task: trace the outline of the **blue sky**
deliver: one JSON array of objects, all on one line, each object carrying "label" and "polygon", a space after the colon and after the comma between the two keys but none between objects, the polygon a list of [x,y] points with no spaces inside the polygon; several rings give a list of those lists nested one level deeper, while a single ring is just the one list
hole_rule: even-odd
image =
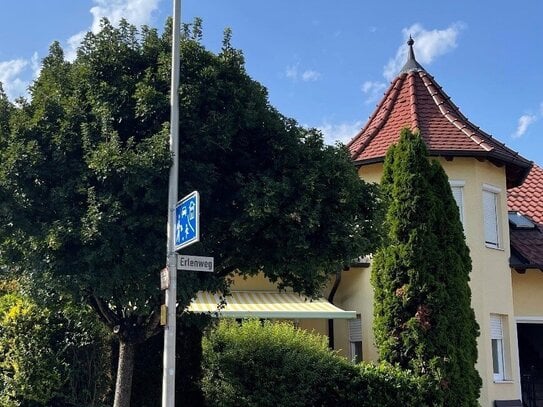
[{"label": "blue sky", "polygon": [[[182,20],[189,23],[196,16],[203,17],[205,46],[214,51],[219,50],[224,27],[233,29],[233,45],[244,51],[248,73],[268,89],[271,103],[283,114],[293,118],[303,125],[322,129],[328,141],[339,140],[346,142],[365,124],[392,78],[404,62],[405,42],[410,33],[414,38],[417,59],[436,80],[471,121],[525,157],[543,166],[543,3],[539,0],[522,0],[514,3],[493,0],[442,2],[437,6],[435,1],[289,0],[262,1],[254,0],[182,0]],[[136,25],[147,24],[161,29],[172,8],[172,0],[26,0],[5,2],[0,7],[0,80],[10,97],[24,95],[52,41],[60,41],[70,59],[84,31],[98,29],[98,20],[105,16],[115,23],[123,16]]]}]

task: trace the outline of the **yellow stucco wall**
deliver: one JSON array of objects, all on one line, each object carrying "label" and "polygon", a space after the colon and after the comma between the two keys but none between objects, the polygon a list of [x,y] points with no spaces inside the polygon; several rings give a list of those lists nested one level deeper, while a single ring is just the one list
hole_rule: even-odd
[{"label": "yellow stucco wall", "polygon": [[[509,240],[506,196],[505,167],[498,167],[487,161],[481,161],[471,158],[456,158],[450,162],[444,159],[439,160],[451,180],[464,182],[464,222],[466,238],[472,259],[472,269],[470,285],[472,292],[472,303],[481,332],[478,341],[478,359],[477,368],[483,380],[480,402],[483,407],[492,406],[495,399],[515,399],[520,397],[520,382],[518,368],[518,354],[516,328],[513,307],[513,300],[511,274],[509,267]],[[372,297],[368,270],[355,270],[359,275],[351,277],[351,285],[342,284],[338,298],[342,298],[342,302],[337,302],[339,306],[352,304],[362,316],[364,330],[371,330],[372,304],[369,298],[362,298],[349,299],[353,292],[363,293],[364,297]],[[505,328],[506,344],[506,370],[508,381],[495,383],[493,379],[490,331],[490,314],[500,314],[506,318],[507,324]],[[500,249],[485,247],[483,220],[483,189],[486,185],[499,191],[500,233]],[[368,182],[379,182],[382,172],[382,163],[360,167],[359,175]],[[363,332],[363,338],[367,343],[363,344],[364,360],[375,360],[377,355],[374,345],[372,332]],[[336,343],[345,343],[348,338],[337,338]]]},{"label": "yellow stucco wall", "polygon": [[[372,313],[367,314],[366,310],[373,310],[373,292],[370,281],[371,272],[369,268],[353,268],[342,273],[342,277],[340,285],[333,302],[339,307],[346,310],[356,310],[358,314],[361,314],[362,334],[362,359],[368,361],[373,361],[377,360],[377,351],[374,345],[374,339],[372,326],[373,322],[373,317]],[[335,348],[347,357],[352,357],[349,353],[348,325],[341,320],[334,321],[335,341]]]},{"label": "yellow stucco wall", "polygon": [[521,321],[530,322],[531,320],[540,322],[543,321],[543,272],[538,269],[528,269],[525,273],[521,274],[514,270],[511,270],[511,275],[513,287],[513,294],[515,317]]}]

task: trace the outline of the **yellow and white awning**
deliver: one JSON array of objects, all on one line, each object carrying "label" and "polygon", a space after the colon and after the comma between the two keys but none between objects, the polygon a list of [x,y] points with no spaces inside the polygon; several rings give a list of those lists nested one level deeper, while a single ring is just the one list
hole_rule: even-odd
[{"label": "yellow and white awning", "polygon": [[272,319],[351,319],[356,318],[356,311],[345,311],[332,304],[323,298],[318,298],[312,300],[298,294],[290,292],[237,291],[233,291],[223,298],[220,294],[216,294],[200,291],[186,310],[197,313],[213,313],[220,317],[245,318],[250,317]]}]

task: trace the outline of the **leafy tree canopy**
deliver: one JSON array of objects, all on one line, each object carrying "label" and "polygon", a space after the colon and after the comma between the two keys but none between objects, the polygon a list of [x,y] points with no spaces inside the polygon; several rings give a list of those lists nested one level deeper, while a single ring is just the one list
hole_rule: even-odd
[{"label": "leafy tree canopy", "polygon": [[[7,268],[50,273],[94,308],[108,326],[118,333],[122,342],[138,343],[156,332],[161,294],[158,287],[158,273],[165,263],[168,171],[171,161],[168,145],[171,27],[170,22],[162,35],[149,26],[138,29],[122,21],[117,29],[104,19],[99,34],[87,33],[74,61],[67,62],[58,43],[52,44],[39,77],[30,89],[31,99],[13,106],[0,93],[0,260]],[[376,233],[373,222],[376,202],[375,189],[359,180],[345,148],[325,145],[319,131],[305,129],[270,106],[265,88],[246,74],[242,52],[231,47],[228,30],[218,55],[201,46],[201,22],[197,20],[193,26],[185,26],[181,47],[180,126],[180,196],[197,189],[201,195],[201,242],[186,250],[192,254],[215,256],[216,274],[181,273],[179,277],[179,309],[183,310],[197,290],[226,288],[232,272],[251,275],[262,272],[272,280],[314,296],[330,274],[356,256],[370,252]]]}]

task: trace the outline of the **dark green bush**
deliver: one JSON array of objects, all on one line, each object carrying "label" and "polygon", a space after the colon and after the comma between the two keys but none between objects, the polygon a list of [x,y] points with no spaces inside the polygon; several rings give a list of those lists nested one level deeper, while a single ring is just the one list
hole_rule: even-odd
[{"label": "dark green bush", "polygon": [[358,375],[352,384],[352,390],[349,396],[350,400],[352,406],[375,407],[393,407],[398,406],[413,407],[438,406],[435,396],[435,387],[430,379],[419,376],[414,376],[411,371],[392,366],[386,363],[382,363],[379,365],[364,363],[357,364]]},{"label": "dark green bush", "polygon": [[262,407],[273,406],[365,406],[395,407],[399,405],[414,406],[425,406],[427,384],[420,378],[415,378],[407,372],[385,365],[354,365],[327,347],[327,338],[296,328],[285,322],[275,323],[250,320],[240,324],[224,320],[208,333],[203,342],[203,389],[208,405],[213,407],[248,406]]}]

